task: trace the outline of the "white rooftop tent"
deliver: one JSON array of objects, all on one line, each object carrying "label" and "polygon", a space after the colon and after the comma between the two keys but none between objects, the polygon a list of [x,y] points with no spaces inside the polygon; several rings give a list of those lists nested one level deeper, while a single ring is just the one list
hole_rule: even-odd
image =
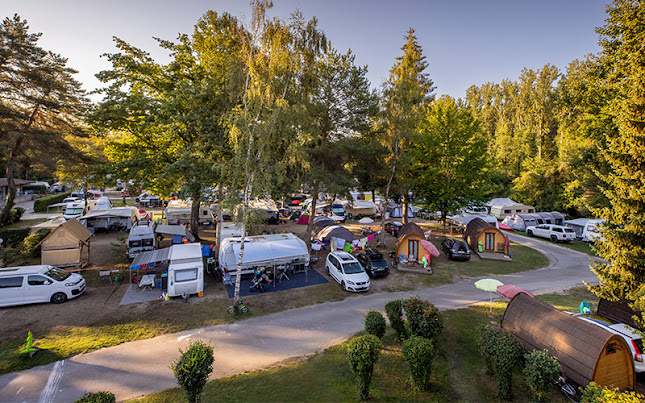
[{"label": "white rooftop tent", "polygon": [[[287,264],[302,264],[306,268],[309,263],[309,255],[307,247],[304,241],[291,233],[281,234],[254,236],[245,238],[244,254],[241,274],[248,274],[253,272],[253,268],[257,266],[269,266]],[[241,243],[241,238],[227,238],[222,241],[219,253],[219,265],[227,272],[231,275],[236,275]]]},{"label": "white rooftop tent", "polygon": [[518,203],[509,198],[495,198],[485,203],[485,206],[490,207],[494,205],[513,205]]},{"label": "white rooftop tent", "polygon": [[479,218],[497,228],[499,228],[498,222],[496,218],[490,215],[478,214],[459,214],[461,215],[449,216],[448,219],[460,224],[465,227],[473,220],[476,218]]}]

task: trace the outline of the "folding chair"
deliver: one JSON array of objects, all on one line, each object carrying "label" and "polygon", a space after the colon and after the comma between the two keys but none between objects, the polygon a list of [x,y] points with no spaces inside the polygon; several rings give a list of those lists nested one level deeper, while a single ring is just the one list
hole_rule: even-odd
[{"label": "folding chair", "polygon": [[98,276],[99,274],[99,279],[101,283],[112,283],[111,270],[100,270]]}]

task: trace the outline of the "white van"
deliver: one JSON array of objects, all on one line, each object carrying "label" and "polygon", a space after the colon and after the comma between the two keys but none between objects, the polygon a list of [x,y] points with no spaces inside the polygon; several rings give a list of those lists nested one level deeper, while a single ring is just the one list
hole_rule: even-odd
[{"label": "white van", "polygon": [[157,245],[155,234],[156,222],[146,221],[148,222],[139,222],[131,228],[127,242],[127,254],[128,258],[133,259],[140,253],[147,251],[155,250]]},{"label": "white van", "polygon": [[95,209],[97,204],[96,201],[87,200],[87,208],[85,208],[85,201],[79,201],[68,203],[65,209],[63,216],[67,221],[73,218],[77,218],[83,215],[85,209],[85,213]]},{"label": "white van", "polygon": [[47,265],[39,265],[35,266],[24,266],[4,268],[0,268],[0,307],[43,302],[52,302],[58,304],[82,294],[86,287],[86,281],[80,274],[72,273]]}]

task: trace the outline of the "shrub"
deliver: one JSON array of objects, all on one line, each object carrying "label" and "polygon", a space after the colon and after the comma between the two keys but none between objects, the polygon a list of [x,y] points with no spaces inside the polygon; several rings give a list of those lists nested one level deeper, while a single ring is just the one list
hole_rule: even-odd
[{"label": "shrub", "polygon": [[491,348],[489,343],[494,342],[494,334],[495,330],[492,326],[488,325],[480,325],[477,329],[477,343],[482,354],[484,358],[486,366],[486,373],[489,375],[493,375],[493,369],[491,361]]},{"label": "shrub", "polygon": [[403,346],[402,350],[404,358],[408,364],[410,370],[412,383],[415,388],[422,391],[428,389],[431,373],[431,366],[433,361],[436,356],[436,352],[433,342],[425,338],[418,336],[413,336],[403,342]]},{"label": "shrub", "polygon": [[435,339],[443,330],[443,321],[437,308],[429,302],[421,299],[417,296],[415,297],[406,299],[403,303],[404,308],[410,325],[411,333],[417,335],[424,337],[431,340]]},{"label": "shrub", "polygon": [[3,247],[19,247],[27,236],[29,236],[30,228],[19,228],[17,229],[0,229],[0,238],[4,239]]},{"label": "shrub", "polygon": [[16,223],[20,220],[25,211],[26,210],[22,207],[18,206],[11,208],[6,224],[7,225],[11,224]]},{"label": "shrub", "polygon": [[371,311],[366,314],[365,320],[365,331],[370,334],[380,338],[385,334],[386,323],[385,319],[380,312],[375,311]]},{"label": "shrub", "polygon": [[403,301],[399,299],[388,301],[385,306],[385,311],[389,321],[392,328],[396,331],[398,340],[403,340],[407,338],[407,334],[403,317]]},{"label": "shrub", "polygon": [[621,392],[603,387],[598,385],[594,382],[591,382],[583,391],[581,401],[581,403],[640,403],[645,401],[645,396],[631,391]]},{"label": "shrub", "polygon": [[170,367],[173,371],[178,383],[184,390],[189,402],[198,402],[203,388],[210,374],[213,370],[213,364],[214,360],[213,353],[213,347],[198,340],[191,343],[189,347],[185,352],[180,349],[181,357],[175,362]]},{"label": "shrub", "polygon": [[556,358],[548,354],[548,350],[534,350],[529,354],[525,354],[526,363],[523,372],[526,377],[527,382],[529,386],[534,393],[536,401],[541,401],[546,393],[558,379],[560,369],[560,365]]},{"label": "shrub", "polygon": [[26,257],[35,257],[39,256],[40,252],[40,243],[51,231],[48,229],[42,229],[32,234],[31,234],[24,239],[22,243],[22,254]]},{"label": "shrub", "polygon": [[379,356],[382,343],[375,335],[365,335],[354,338],[348,342],[348,353],[347,358],[350,368],[356,377],[357,388],[359,393],[360,400],[366,400],[369,395],[369,388],[371,381],[374,366]]},{"label": "shrub", "polygon": [[48,206],[52,204],[60,203],[71,194],[71,191],[67,192],[61,193],[54,195],[39,198],[34,201],[34,212],[46,212]]},{"label": "shrub", "polygon": [[512,388],[512,368],[518,363],[523,351],[521,346],[518,341],[509,334],[500,330],[496,330],[492,329],[481,331],[479,343],[482,352],[487,359],[487,363],[491,368],[493,375],[498,379],[498,394],[501,399],[510,400]]},{"label": "shrub", "polygon": [[74,403],[115,403],[116,401],[115,395],[110,392],[103,391],[99,392],[95,392],[93,393],[87,392],[79,399]]}]

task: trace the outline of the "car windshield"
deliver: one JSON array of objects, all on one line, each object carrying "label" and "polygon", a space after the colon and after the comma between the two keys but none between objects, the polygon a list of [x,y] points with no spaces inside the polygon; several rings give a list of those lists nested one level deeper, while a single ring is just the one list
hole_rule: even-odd
[{"label": "car windshield", "polygon": [[44,273],[48,276],[58,281],[63,281],[69,277],[71,276],[71,274],[67,272],[60,269],[54,268],[53,268]]},{"label": "car windshield", "polygon": [[83,210],[82,208],[70,208],[66,209],[66,214],[68,215],[73,214],[82,214]]},{"label": "car windshield", "polygon": [[587,226],[587,231],[594,232],[595,232],[597,228],[596,229],[596,225],[592,224],[591,224]]},{"label": "car windshield", "polygon": [[387,267],[388,265],[386,261],[384,260],[378,259],[380,260],[372,260],[372,266],[375,267]]},{"label": "car windshield", "polygon": [[332,207],[332,212],[335,213],[343,213],[345,212],[343,208],[344,207]]},{"label": "car windshield", "polygon": [[355,262],[351,262],[353,263],[347,263],[343,264],[343,269],[345,274],[355,274],[360,273],[364,271],[362,267],[359,263]]}]

